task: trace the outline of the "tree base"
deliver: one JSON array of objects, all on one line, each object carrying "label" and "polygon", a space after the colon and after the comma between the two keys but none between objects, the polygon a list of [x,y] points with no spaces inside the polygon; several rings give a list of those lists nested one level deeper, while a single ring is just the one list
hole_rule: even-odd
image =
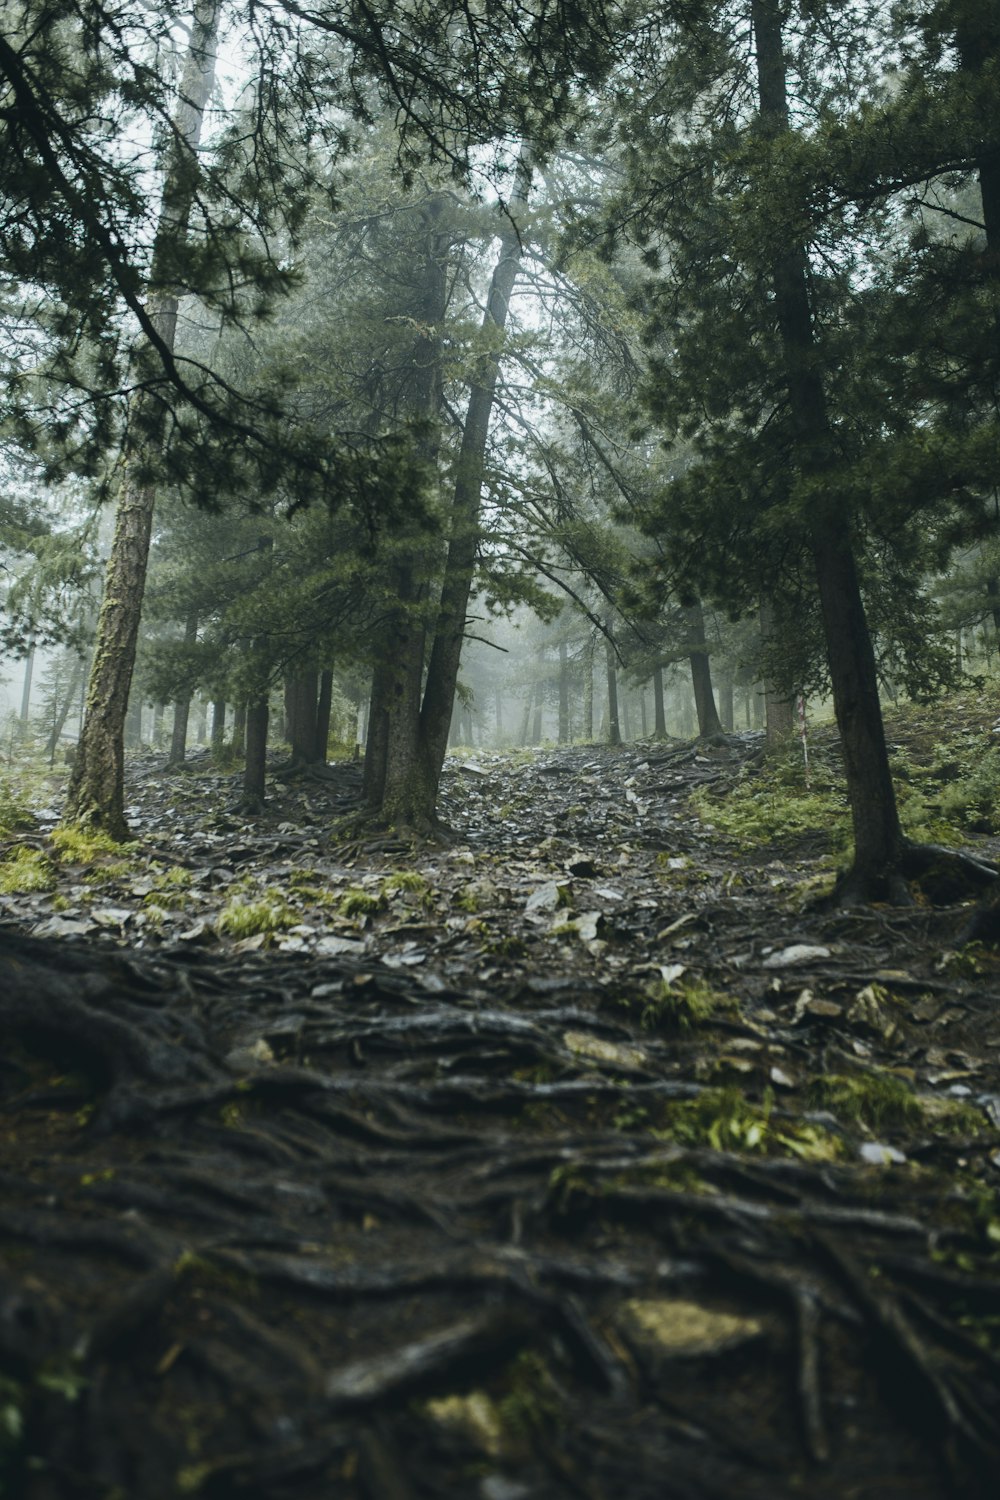
[{"label": "tree base", "polygon": [[855,864],[839,877],[832,894],[823,904],[828,907],[883,903],[899,907],[913,906],[919,897],[939,907],[970,899],[994,886],[1000,876],[1000,867],[962,852],[931,844],[914,844],[905,842],[892,864],[873,870]]}]

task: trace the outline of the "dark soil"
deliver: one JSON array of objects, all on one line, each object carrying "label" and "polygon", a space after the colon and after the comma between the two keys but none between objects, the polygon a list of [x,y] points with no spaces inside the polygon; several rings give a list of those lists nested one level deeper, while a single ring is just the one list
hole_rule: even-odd
[{"label": "dark soil", "polygon": [[[691,815],[685,800],[693,785],[724,785],[760,748],[747,738],[723,747],[586,748],[452,764],[441,809],[455,836],[450,846],[337,845],[328,830],[357,792],[354,766],[273,786],[266,816],[252,824],[230,812],[237,784],[203,765],[170,777],[154,757],[134,764],[131,819],[140,848],[58,866],[53,891],[5,897],[0,956],[0,1493],[22,1500],[158,1500],[181,1495],[338,1500],[783,1497],[933,1500],[995,1495],[1000,1462],[1000,965],[991,947],[956,948],[972,906],[812,910],[823,836],[810,832],[747,857]],[[245,931],[234,909],[270,907],[269,931]],[[49,851],[45,820],[20,841]]]}]

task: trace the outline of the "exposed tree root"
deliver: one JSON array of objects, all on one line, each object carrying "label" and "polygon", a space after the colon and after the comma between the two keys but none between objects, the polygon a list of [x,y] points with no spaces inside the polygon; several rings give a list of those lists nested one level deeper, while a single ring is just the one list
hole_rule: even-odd
[{"label": "exposed tree root", "polygon": [[[407,977],[392,973],[312,999],[318,973],[300,960],[270,969],[254,957],[182,970],[167,955],[151,960],[29,944],[11,934],[2,953],[4,1037],[45,1057],[81,1054],[99,1095],[93,1124],[52,1085],[45,1097],[4,1071],[0,1147],[0,1404],[14,1413],[0,1457],[0,1485],[21,1500],[123,1494],[131,1500],[165,1500],[179,1493],[231,1500],[413,1500],[432,1495],[477,1495],[484,1476],[554,1500],[662,1500],[665,1474],[672,1498],[782,1500],[807,1486],[816,1500],[896,1492],[915,1500],[992,1496],[1000,1453],[1000,1359],[969,1334],[968,1316],[992,1318],[1000,1297],[992,1261],[966,1244],[955,1267],[934,1260],[949,1243],[947,1221],[929,1225],[920,1174],[887,1175],[874,1202],[871,1174],[851,1164],[743,1157],[609,1129],[600,1112],[697,1096],[697,1082],[639,1074],[624,1090],[620,1070],[571,1053],[564,1034],[588,1022],[578,1007],[537,1005],[530,1015],[440,994],[401,1012]],[[278,1048],[289,1008],[308,1007],[310,1067],[280,1061],[234,1076],[222,1061],[249,1021]],[[657,1058],[657,1039],[590,1014],[594,1036],[629,1037]],[[27,1003],[30,985],[44,1002],[41,1022]]]},{"label": "exposed tree root", "polygon": [[1000,875],[1000,867],[964,852],[929,844],[915,844],[906,842],[901,849],[898,858],[889,868],[879,871],[870,871],[853,867],[840,876],[831,895],[820,903],[821,910],[877,902],[905,908],[915,903],[914,887],[925,900],[937,905],[947,905],[968,899],[995,885]]}]

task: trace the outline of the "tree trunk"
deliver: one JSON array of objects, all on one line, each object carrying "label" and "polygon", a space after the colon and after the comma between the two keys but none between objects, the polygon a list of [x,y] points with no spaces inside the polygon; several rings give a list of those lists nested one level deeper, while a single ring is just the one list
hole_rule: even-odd
[{"label": "tree trunk", "polygon": [[316,729],[312,760],[316,765],[325,765],[327,761],[327,754],[332,712],[333,680],[333,670],[325,667],[320,675],[316,715]]},{"label": "tree trunk", "polygon": [[387,664],[378,663],[373,672],[368,708],[363,775],[363,799],[369,807],[376,808],[380,807],[385,785],[387,746],[388,740],[388,689],[389,669]]},{"label": "tree trunk", "polygon": [[[465,626],[480,540],[480,519],[487,446],[502,353],[499,340],[491,344],[481,362],[479,378],[471,386],[456,471],[446,563],[419,718],[420,789],[427,802],[417,810],[420,821],[433,821],[440,777],[456,695]],[[520,267],[521,242],[517,227],[507,216],[481,327],[485,337],[504,332],[508,319],[510,300]],[[527,154],[522,150],[511,207],[525,204],[532,176]]]},{"label": "tree trunk", "polygon": [[[424,753],[421,699],[426,647],[426,602],[436,563],[425,533],[418,530],[411,535],[405,558],[395,564],[391,586],[398,605],[392,611],[385,635],[382,663],[377,674],[380,719],[371,763],[366,756],[365,795],[369,803],[387,823],[404,827],[422,827],[431,819],[437,789],[428,787],[428,764]],[[446,267],[451,242],[439,232],[437,205],[433,200],[425,206],[426,234],[423,261],[423,278],[412,311],[415,327],[420,330],[414,342],[411,363],[412,374],[404,402],[425,431],[420,454],[429,467],[436,465],[439,445],[438,422],[444,397],[440,328],[445,316],[448,291]],[[442,724],[435,714],[434,729],[440,741],[441,764],[446,752],[452,705],[450,701]],[[464,628],[465,611],[463,607],[460,628]]]},{"label": "tree trunk", "polygon": [[594,737],[594,673],[595,633],[592,631],[587,640],[584,653],[584,677],[582,739],[587,743],[592,742]]},{"label": "tree trunk", "polygon": [[734,710],[734,684],[731,669],[720,674],[718,690],[719,714],[724,731],[731,734],[734,730],[735,719]]},{"label": "tree trunk", "polygon": [[[190,689],[175,700],[172,734],[168,762],[171,767],[183,764],[185,758],[191,699]],[[197,640],[198,614],[190,611],[185,622],[184,644],[186,648],[192,648]]]},{"label": "tree trunk", "polygon": [[[120,840],[129,837],[124,810],[124,726],[136,654],[156,493],[155,486],[140,477],[149,465],[149,451],[141,437],[126,444],[121,489],[98,626],[84,720],[67,794],[64,820],[99,827]],[[165,270],[172,252],[172,240],[185,235],[197,186],[191,160],[200,139],[203,116],[214,78],[214,47],[220,8],[219,0],[200,0],[195,12],[190,43],[179,90],[159,221],[153,243],[151,281],[157,287],[168,284]],[[179,297],[168,290],[158,290],[150,296],[148,308],[151,321],[165,348],[174,349]],[[151,402],[150,396],[138,396],[138,406]]]},{"label": "tree trunk", "polygon": [[253,698],[248,704],[246,718],[246,753],[243,782],[242,810],[253,813],[261,811],[265,803],[266,755],[270,711],[268,695],[265,691],[262,696]]},{"label": "tree trunk", "polygon": [[[787,685],[780,686],[771,680],[764,680],[764,708],[766,745],[779,748],[787,743],[794,729],[793,695]],[[766,600],[759,605],[759,622],[762,644],[766,652],[773,640],[775,628],[773,606]]]},{"label": "tree trunk", "polygon": [[558,743],[563,744],[569,743],[569,672],[567,647],[565,642],[560,642],[559,646],[558,721]]},{"label": "tree trunk", "polygon": [[540,676],[535,685],[534,702],[534,711],[532,723],[531,743],[535,746],[540,745],[543,734],[543,723],[545,692],[545,684]]},{"label": "tree trunk", "polygon": [[[809,514],[810,536],[852,817],[855,845],[854,864],[844,890],[863,897],[888,894],[898,882],[898,868],[905,844],[899,823],[881,715],[875,658],[861,594],[848,518],[836,491],[818,496]],[[806,472],[817,474],[827,465],[831,439],[824,387],[816,365],[806,254],[796,245],[776,259],[772,272],[775,310],[783,348],[788,397],[796,432],[798,461]],[[762,129],[772,136],[781,136],[789,128],[780,0],[752,0]]]},{"label": "tree trunk", "polygon": [[665,715],[663,668],[659,664],[654,669],[652,678],[654,701],[654,737],[658,739],[664,739],[667,735]]},{"label": "tree trunk", "polygon": [[237,755],[245,754],[248,706],[246,699],[240,699],[234,706],[234,711],[232,737],[232,750]]},{"label": "tree trunk", "polygon": [[619,709],[617,679],[617,661],[613,638],[611,631],[610,620],[606,620],[606,667],[608,710],[608,741],[613,747],[623,743],[619,721]]},{"label": "tree trunk", "polygon": [[138,750],[141,744],[142,728],[142,700],[141,695],[137,690],[130,693],[127,706],[123,734],[124,745],[127,749]]},{"label": "tree trunk", "polygon": [[286,735],[291,745],[291,757],[293,764],[301,766],[311,764],[316,757],[318,719],[317,715],[318,703],[319,677],[317,669],[311,668],[287,677],[285,685],[285,701]]},{"label": "tree trunk", "polygon": [[532,684],[528,690],[525,701],[518,744],[522,747],[527,746],[529,737],[532,704],[534,695],[534,685]]},{"label": "tree trunk", "polygon": [[704,612],[701,603],[685,607],[686,638],[698,726],[699,737],[706,738],[722,734],[722,725],[718,715],[713,691],[709,653],[706,648]]},{"label": "tree trunk", "polygon": [[225,743],[225,729],[226,703],[224,699],[214,699],[212,706],[211,752],[214,758],[219,759],[222,755]]},{"label": "tree trunk", "polygon": [[22,689],[20,712],[20,720],[22,724],[27,725],[29,718],[31,693],[35,655],[35,648],[33,644],[28,649],[25,659],[25,665]]},{"label": "tree trunk", "polygon": [[61,702],[57,704],[45,749],[50,765],[54,764],[58,744],[82,676],[83,664],[78,658],[74,663],[69,681]]}]

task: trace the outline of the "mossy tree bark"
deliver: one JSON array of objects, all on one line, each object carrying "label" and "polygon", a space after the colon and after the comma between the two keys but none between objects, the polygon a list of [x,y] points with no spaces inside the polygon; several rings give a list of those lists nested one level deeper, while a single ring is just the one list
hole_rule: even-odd
[{"label": "mossy tree bark", "polygon": [[[122,482],[104,588],[82,730],[67,795],[64,819],[102,829],[119,840],[129,837],[124,810],[124,728],[135,661],[157,487],[148,478],[151,454],[147,439],[137,436],[126,441]],[[173,244],[186,233],[196,188],[191,162],[201,136],[202,121],[214,78],[214,48],[220,10],[219,0],[202,0],[195,8],[191,39],[183,73],[165,175],[161,213],[153,245],[151,283],[156,288],[147,303],[151,323],[164,346],[174,349],[178,306],[178,295],[162,288]],[[132,411],[133,432],[140,433],[155,397],[146,392],[137,398]]]}]

